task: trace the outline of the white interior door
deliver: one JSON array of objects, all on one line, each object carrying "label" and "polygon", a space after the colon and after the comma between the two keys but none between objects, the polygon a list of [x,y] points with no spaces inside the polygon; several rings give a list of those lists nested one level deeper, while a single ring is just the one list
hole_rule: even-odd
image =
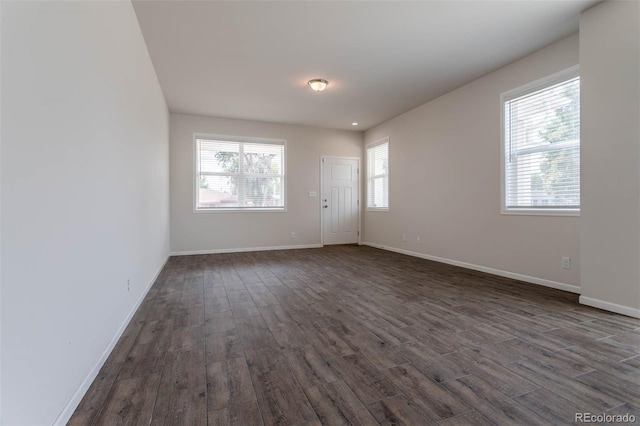
[{"label": "white interior door", "polygon": [[321,201],[323,221],[323,241],[325,245],[336,244],[350,244],[358,242],[359,234],[359,159],[325,157],[323,161],[323,191]]}]

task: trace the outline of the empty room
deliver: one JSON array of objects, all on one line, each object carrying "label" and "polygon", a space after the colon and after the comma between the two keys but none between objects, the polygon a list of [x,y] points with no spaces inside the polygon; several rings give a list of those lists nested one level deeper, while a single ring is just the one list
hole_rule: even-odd
[{"label": "empty room", "polygon": [[0,0],[0,425],[491,425],[640,424],[640,2],[634,0],[314,1],[36,1]]}]

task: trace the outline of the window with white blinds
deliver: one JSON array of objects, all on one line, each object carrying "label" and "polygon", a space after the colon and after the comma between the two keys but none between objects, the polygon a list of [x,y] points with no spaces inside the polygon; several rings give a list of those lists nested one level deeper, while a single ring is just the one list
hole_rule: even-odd
[{"label": "window with white blinds", "polygon": [[389,139],[386,138],[368,146],[367,147],[367,210],[389,210]]},{"label": "window with white blinds", "polygon": [[195,211],[244,211],[249,210],[272,211],[285,211],[285,141],[234,137],[195,137]]},{"label": "window with white blinds", "polygon": [[548,214],[578,214],[580,207],[580,81],[577,68],[568,70],[518,89],[502,94],[503,120],[503,213]]}]

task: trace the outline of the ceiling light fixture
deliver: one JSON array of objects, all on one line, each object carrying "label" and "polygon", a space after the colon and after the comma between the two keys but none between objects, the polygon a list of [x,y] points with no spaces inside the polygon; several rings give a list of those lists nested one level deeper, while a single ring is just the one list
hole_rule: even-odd
[{"label": "ceiling light fixture", "polygon": [[359,124],[356,122],[352,122],[352,126],[356,126]]},{"label": "ceiling light fixture", "polygon": [[318,92],[325,90],[329,83],[327,80],[321,79],[313,79],[308,81],[309,86],[315,91]]}]

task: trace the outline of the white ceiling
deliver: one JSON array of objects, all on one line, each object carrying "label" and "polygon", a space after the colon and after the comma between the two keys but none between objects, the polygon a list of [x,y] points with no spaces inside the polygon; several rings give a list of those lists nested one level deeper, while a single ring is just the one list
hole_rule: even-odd
[{"label": "white ceiling", "polygon": [[[598,0],[421,1],[405,2],[290,1],[286,2],[152,1],[134,0],[133,4],[167,102],[171,112],[319,126],[340,129],[356,129],[350,123],[358,121],[357,130],[364,130],[435,98],[578,30],[579,14]],[[331,83],[323,93],[315,93],[305,84],[312,78],[325,78]]]}]

